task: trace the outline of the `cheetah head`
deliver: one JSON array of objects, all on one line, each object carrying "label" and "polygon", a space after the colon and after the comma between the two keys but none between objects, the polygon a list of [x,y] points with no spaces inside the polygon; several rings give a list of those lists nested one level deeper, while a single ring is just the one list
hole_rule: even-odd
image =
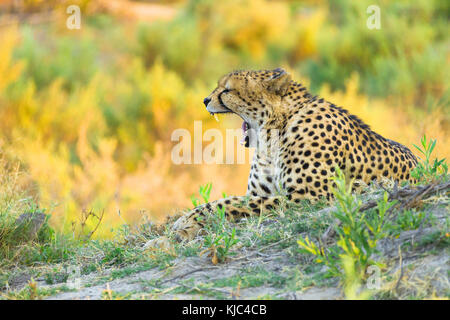
[{"label": "cheetah head", "polygon": [[224,76],[219,80],[217,88],[213,90],[211,94],[203,100],[208,112],[214,116],[220,113],[234,113],[240,116],[244,121],[242,127],[244,135],[242,143],[248,148],[250,145],[251,137],[249,133],[251,128],[254,132],[270,123],[276,123],[278,118],[282,112],[282,98],[288,89],[291,81],[290,75],[282,69],[278,68],[274,70],[250,71],[238,71],[232,72]]}]

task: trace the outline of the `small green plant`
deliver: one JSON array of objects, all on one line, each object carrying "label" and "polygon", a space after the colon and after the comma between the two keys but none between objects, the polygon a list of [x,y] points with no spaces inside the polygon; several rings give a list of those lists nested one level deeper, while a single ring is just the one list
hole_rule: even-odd
[{"label": "small green plant", "polygon": [[[230,249],[240,241],[236,237],[236,232],[235,228],[230,229],[229,224],[226,218],[225,207],[218,207],[215,213],[207,216],[206,218],[199,217],[199,219],[206,219],[207,221],[205,228],[206,235],[204,239],[204,246],[207,248],[200,253],[210,252],[211,257],[214,264],[225,261],[227,257],[231,254]],[[210,195],[212,188],[212,183],[209,183],[203,186],[200,186],[199,193],[204,202],[205,203],[209,203]],[[201,204],[201,200],[193,196],[192,195],[191,199],[194,206],[197,206]]]},{"label": "small green plant", "polygon": [[[338,239],[336,244],[328,248],[320,247],[306,237],[297,241],[303,251],[307,252],[316,256],[316,262],[326,264],[329,268],[331,275],[340,277],[345,288],[354,293],[357,291],[354,287],[355,283],[359,283],[366,278],[366,269],[371,265],[379,265],[370,258],[377,252],[376,247],[378,240],[388,235],[386,215],[390,207],[396,203],[389,202],[387,193],[385,193],[383,198],[378,202],[375,209],[365,212],[360,212],[361,203],[356,197],[351,194],[352,186],[352,181],[347,185],[344,175],[341,170],[337,168],[336,171],[337,175],[333,178],[335,186],[333,191],[336,199],[337,210],[332,213],[338,219],[339,225],[336,229]],[[353,286],[353,289],[349,290],[349,285]]]},{"label": "small green plant", "polygon": [[[202,186],[199,187],[199,193],[204,202],[204,203],[208,203],[210,198],[210,194],[212,189],[212,183],[207,183],[206,185]],[[192,203],[194,206],[195,207],[199,206],[201,204],[201,200],[192,195],[191,198]]]},{"label": "small green plant", "polygon": [[204,243],[207,248],[206,250],[210,252],[212,257],[211,261],[215,264],[225,261],[230,254],[230,248],[240,241],[236,238],[236,231],[234,227],[230,233],[218,235],[216,234],[208,234],[205,239]]},{"label": "small green plant", "polygon": [[212,258],[213,265],[226,260],[226,258],[231,254],[230,249],[240,241],[236,237],[236,229],[234,228],[230,229],[229,224],[226,219],[225,211],[225,207],[217,208],[216,213],[211,215],[207,218],[208,222],[205,227],[206,231],[206,235],[204,241],[204,245],[207,249],[201,253],[209,251]]},{"label": "small green plant", "polygon": [[433,217],[427,217],[426,212],[421,211],[417,212],[414,210],[406,210],[399,213],[394,222],[390,227],[391,235],[397,236],[403,231],[411,230],[415,230],[419,228],[424,222]]},{"label": "small green plant", "polygon": [[432,162],[431,155],[436,145],[436,140],[431,139],[428,141],[425,134],[421,140],[421,146],[413,145],[425,158],[420,162],[417,165],[411,172],[411,176],[416,179],[420,183],[429,182],[435,180],[447,179],[448,169],[448,165],[445,158],[438,160],[440,159],[435,158]]}]

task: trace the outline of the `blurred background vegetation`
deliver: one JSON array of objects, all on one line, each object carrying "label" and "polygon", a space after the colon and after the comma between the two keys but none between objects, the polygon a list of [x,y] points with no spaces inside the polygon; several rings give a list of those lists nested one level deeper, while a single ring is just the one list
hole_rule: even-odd
[{"label": "blurred background vegetation", "polygon": [[[186,128],[192,132],[194,120],[203,120],[203,128],[240,128],[240,119],[236,116],[223,117],[218,125],[203,108],[202,101],[216,85],[219,76],[235,69],[264,69],[284,67],[313,92],[357,114],[377,132],[411,147],[424,134],[438,140],[436,156],[449,158],[450,154],[449,133],[449,30],[450,2],[446,0],[388,1],[314,0],[300,1],[236,0],[219,1],[205,0],[173,1],[77,0],[0,0],[0,157],[6,172],[12,172],[13,182],[23,196],[52,214],[51,225],[67,233],[83,211],[105,212],[105,218],[96,236],[108,237],[112,228],[124,223],[133,223],[146,216],[155,221],[190,205],[190,195],[196,192],[199,185],[212,181],[214,185],[212,199],[220,198],[223,192],[230,194],[245,194],[249,165],[174,165],[171,161],[171,132],[177,128]],[[81,7],[81,30],[68,30],[66,7],[75,3]],[[368,29],[366,23],[368,17],[367,6],[377,4],[381,11],[381,29]],[[2,201],[2,211],[9,202]]]}]

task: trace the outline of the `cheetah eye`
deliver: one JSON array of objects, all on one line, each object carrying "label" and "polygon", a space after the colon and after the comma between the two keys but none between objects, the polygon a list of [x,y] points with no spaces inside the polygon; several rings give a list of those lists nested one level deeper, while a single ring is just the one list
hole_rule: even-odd
[{"label": "cheetah eye", "polygon": [[223,90],[222,93],[227,93],[231,91],[232,90],[227,88]]}]

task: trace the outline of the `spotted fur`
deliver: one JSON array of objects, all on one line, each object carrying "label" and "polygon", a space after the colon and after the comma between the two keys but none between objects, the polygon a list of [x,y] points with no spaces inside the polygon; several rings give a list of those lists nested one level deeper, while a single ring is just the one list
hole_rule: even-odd
[{"label": "spotted fur", "polygon": [[258,71],[237,71],[226,75],[219,80],[217,88],[205,99],[204,103],[210,113],[236,113],[251,127],[247,145],[256,147],[248,181],[247,195],[243,197],[232,197],[211,202],[196,208],[179,219],[174,226],[179,238],[185,240],[192,239],[202,228],[206,220],[199,218],[220,208],[225,208],[226,216],[231,220],[236,220],[273,209],[280,203],[280,194],[297,203],[303,199],[317,200],[321,197],[328,199],[332,198],[332,179],[336,166],[340,168],[348,179],[363,180],[366,184],[384,177],[397,181],[412,181],[410,171],[417,163],[416,158],[408,148],[394,141],[387,139],[376,133],[360,119],[346,110],[318,97],[311,95],[303,85],[292,80],[289,74],[281,69]]}]

